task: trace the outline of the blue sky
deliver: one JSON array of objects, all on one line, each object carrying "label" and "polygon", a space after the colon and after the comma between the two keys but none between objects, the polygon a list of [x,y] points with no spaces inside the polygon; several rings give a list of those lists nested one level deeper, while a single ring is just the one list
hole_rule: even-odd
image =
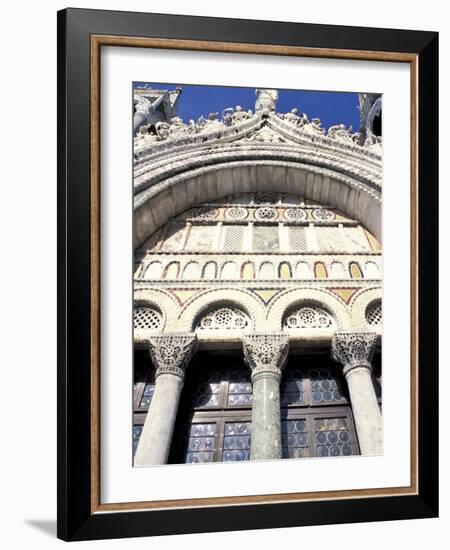
[{"label": "blue sky", "polygon": [[[358,93],[352,93],[291,90],[278,89],[279,95],[277,105],[277,112],[287,112],[296,107],[302,112],[306,113],[310,119],[318,116],[322,122],[322,126],[328,129],[332,125],[341,123],[353,127],[353,131],[359,131]],[[211,112],[219,112],[219,117],[223,109],[240,105],[245,109],[254,109],[255,95],[255,88],[226,87],[159,83],[147,83],[147,86],[154,88],[172,90],[180,86],[183,91],[178,104],[178,114],[186,123],[191,119],[197,120],[201,114],[206,116]],[[144,84],[136,81],[135,86],[140,87]]]}]

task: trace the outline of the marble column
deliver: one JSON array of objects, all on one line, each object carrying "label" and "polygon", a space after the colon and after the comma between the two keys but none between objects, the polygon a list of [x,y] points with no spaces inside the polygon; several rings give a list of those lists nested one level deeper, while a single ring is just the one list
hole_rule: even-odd
[{"label": "marble column", "polygon": [[348,385],[351,405],[361,452],[364,455],[381,455],[383,451],[382,442],[382,419],[372,379],[372,368],[371,361],[376,344],[377,336],[375,332],[365,331],[339,331],[334,334],[332,342],[332,355],[334,360],[340,362],[343,366],[343,372]]},{"label": "marble column", "polygon": [[178,407],[179,400],[184,381],[186,368],[197,346],[196,334],[171,334],[154,336],[149,339],[149,349],[153,363],[156,368],[155,389],[145,421],[134,459],[134,466],[145,466],[167,463]]},{"label": "marble column", "polygon": [[243,341],[244,358],[251,371],[253,391],[251,445],[250,460],[279,459],[282,455],[280,405],[280,382],[283,368],[288,354],[289,344],[288,336],[281,334],[269,334],[262,333],[245,336]]}]

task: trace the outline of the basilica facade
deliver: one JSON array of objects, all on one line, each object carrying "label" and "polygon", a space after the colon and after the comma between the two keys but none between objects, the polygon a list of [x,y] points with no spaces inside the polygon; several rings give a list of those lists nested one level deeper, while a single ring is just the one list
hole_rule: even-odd
[{"label": "basilica facade", "polygon": [[381,377],[381,177],[381,98],[370,94],[360,95],[361,132],[355,133],[341,124],[323,129],[320,120],[294,109],[287,113],[277,112],[277,90],[256,89],[254,109],[247,111],[237,106],[184,123],[176,114],[176,104],[183,100],[182,88],[173,92],[143,88],[134,92],[134,344],[133,453],[135,466],[171,463],[197,463],[382,454]]}]

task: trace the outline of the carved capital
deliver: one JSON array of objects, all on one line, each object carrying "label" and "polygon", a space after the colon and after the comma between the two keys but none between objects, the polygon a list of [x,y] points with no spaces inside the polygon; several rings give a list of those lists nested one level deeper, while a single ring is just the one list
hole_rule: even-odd
[{"label": "carved capital", "polygon": [[197,347],[197,338],[195,334],[191,333],[176,334],[171,334],[153,336],[149,338],[149,349],[152,360],[156,368],[156,377],[162,374],[174,374],[184,379],[185,370],[189,362]]},{"label": "carved capital", "polygon": [[280,377],[289,351],[289,340],[287,335],[279,334],[256,333],[243,337],[243,348],[245,361],[251,370],[253,379],[259,374],[265,374],[270,373]]},{"label": "carved capital", "polygon": [[344,376],[351,370],[358,367],[363,367],[371,369],[371,361],[375,348],[377,337],[376,332],[368,331],[338,331],[334,333],[332,341],[332,356],[334,360],[340,362],[344,368]]}]

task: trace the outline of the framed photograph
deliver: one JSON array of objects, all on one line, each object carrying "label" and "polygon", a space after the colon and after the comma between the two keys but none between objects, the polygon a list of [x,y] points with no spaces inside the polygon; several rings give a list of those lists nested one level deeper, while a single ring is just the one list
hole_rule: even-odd
[{"label": "framed photograph", "polygon": [[58,537],[78,540],[434,517],[438,515],[437,268],[438,34],[433,32],[69,9],[58,12],[59,345],[58,360]]}]

